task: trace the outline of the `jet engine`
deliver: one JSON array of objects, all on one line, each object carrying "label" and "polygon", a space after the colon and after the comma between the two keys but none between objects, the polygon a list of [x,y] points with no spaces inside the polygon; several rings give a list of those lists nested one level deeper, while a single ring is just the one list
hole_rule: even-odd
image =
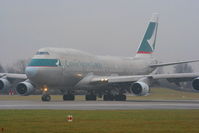
[{"label": "jet engine", "polygon": [[195,78],[192,82],[192,86],[195,90],[199,90],[199,77],[197,78]]},{"label": "jet engine", "polygon": [[35,88],[33,84],[28,81],[23,81],[25,82],[21,82],[16,86],[16,90],[18,94],[25,96],[30,95],[33,91],[34,93]]},{"label": "jet engine", "polygon": [[0,90],[2,90],[11,86],[10,82],[5,78],[1,78],[0,81]]},{"label": "jet engine", "polygon": [[138,82],[140,81],[133,83],[130,88],[131,92],[136,95],[139,96],[143,96],[149,93],[149,87],[146,83],[142,82]]}]

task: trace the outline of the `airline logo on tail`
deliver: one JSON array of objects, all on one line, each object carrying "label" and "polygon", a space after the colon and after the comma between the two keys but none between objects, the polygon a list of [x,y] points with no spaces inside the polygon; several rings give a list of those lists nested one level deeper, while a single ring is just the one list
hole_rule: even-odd
[{"label": "airline logo on tail", "polygon": [[158,18],[157,14],[153,14],[153,15],[150,21],[147,29],[143,39],[141,43],[137,52],[139,54],[152,54],[155,48],[156,37],[157,33],[158,23]]}]

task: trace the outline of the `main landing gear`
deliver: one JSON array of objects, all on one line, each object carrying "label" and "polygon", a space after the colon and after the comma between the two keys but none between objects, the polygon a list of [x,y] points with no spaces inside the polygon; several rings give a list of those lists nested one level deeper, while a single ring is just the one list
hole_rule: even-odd
[{"label": "main landing gear", "polygon": [[85,96],[86,101],[96,101],[97,97],[97,96],[93,94],[90,94]]},{"label": "main landing gear", "polygon": [[75,96],[72,94],[67,94],[63,95],[63,100],[66,101],[74,101],[75,100]]},{"label": "main landing gear", "polygon": [[115,98],[116,101],[126,101],[126,95],[120,94],[122,95],[116,95]]}]

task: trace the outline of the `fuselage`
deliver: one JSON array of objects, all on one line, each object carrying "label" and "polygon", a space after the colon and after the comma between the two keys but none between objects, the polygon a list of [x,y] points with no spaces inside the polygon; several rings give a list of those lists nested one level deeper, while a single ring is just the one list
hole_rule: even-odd
[{"label": "fuselage", "polygon": [[89,74],[97,75],[102,76],[109,76],[114,74],[117,75],[140,75],[147,74],[151,73],[154,69],[148,66],[152,64],[156,64],[158,62],[154,58],[150,57],[124,57],[102,56],[97,56],[80,51],[72,49],[54,48],[43,48],[38,51],[34,56],[26,68],[26,74],[29,79],[34,83],[40,86],[46,85],[49,86],[60,88],[74,87],[78,82]]}]

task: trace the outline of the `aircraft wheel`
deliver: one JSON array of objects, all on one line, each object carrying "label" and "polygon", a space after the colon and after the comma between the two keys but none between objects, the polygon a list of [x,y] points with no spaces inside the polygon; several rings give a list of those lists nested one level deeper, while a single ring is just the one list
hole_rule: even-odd
[{"label": "aircraft wheel", "polygon": [[96,101],[97,98],[96,95],[86,95],[85,98],[87,101],[92,101],[90,100]]},{"label": "aircraft wheel", "polygon": [[126,95],[121,95],[121,99],[122,101],[126,101]]},{"label": "aircraft wheel", "polygon": [[66,94],[68,95],[63,95],[63,100],[66,101],[71,101],[75,100],[75,96],[71,94]]},{"label": "aircraft wheel", "polygon": [[106,101],[113,101],[114,100],[114,96],[110,94],[106,95],[104,95],[103,100]]},{"label": "aircraft wheel", "polygon": [[44,94],[43,96],[42,94],[41,100],[44,101],[50,101],[51,100],[51,96],[48,94]]},{"label": "aircraft wheel", "polygon": [[126,101],[126,95],[116,95],[115,98],[116,101]]}]

